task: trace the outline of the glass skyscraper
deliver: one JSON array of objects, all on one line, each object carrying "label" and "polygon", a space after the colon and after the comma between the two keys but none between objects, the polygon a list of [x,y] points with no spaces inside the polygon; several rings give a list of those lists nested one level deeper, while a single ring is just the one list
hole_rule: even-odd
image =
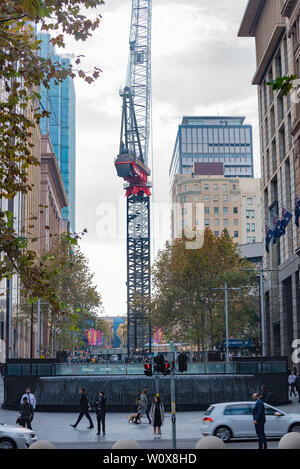
[{"label": "glass skyscraper", "polygon": [[194,163],[213,162],[223,163],[225,177],[254,177],[253,160],[252,126],[244,124],[245,117],[195,116],[197,117],[183,117],[182,123],[179,126],[175,145],[169,172],[170,180],[170,187],[172,187],[175,174],[192,174],[194,171]]},{"label": "glass skyscraper", "polygon": [[[69,77],[59,84],[55,84],[54,79],[51,79],[49,89],[46,89],[42,84],[40,89],[41,99],[41,108],[50,112],[50,117],[42,119],[40,125],[42,134],[49,134],[52,142],[53,148],[56,154],[69,203],[68,207],[63,208],[62,215],[65,220],[69,221],[70,225],[70,231],[75,232],[75,206],[76,162],[76,142],[75,138],[76,126],[75,92],[73,79]],[[50,35],[45,33],[37,34],[38,40],[42,41],[40,45],[40,55],[44,58],[49,58],[54,62],[62,65],[67,68],[70,63],[72,57],[67,55],[58,55],[50,42]]]}]

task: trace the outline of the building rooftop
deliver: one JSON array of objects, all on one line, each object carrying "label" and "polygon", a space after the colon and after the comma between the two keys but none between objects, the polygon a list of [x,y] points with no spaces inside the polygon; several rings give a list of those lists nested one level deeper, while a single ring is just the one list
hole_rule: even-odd
[{"label": "building rooftop", "polygon": [[265,0],[249,0],[238,32],[238,37],[253,37],[255,34],[255,28],[260,14],[265,4]]},{"label": "building rooftop", "polygon": [[[244,122],[246,117],[244,116],[184,116],[182,120],[182,124],[180,125],[191,125],[192,122],[195,125],[198,121],[208,121],[208,126],[210,121],[219,121],[220,126],[221,125],[226,125],[227,122],[232,122],[237,123],[238,121],[238,125],[243,125]],[[199,125],[205,125],[203,122],[199,123]]]}]

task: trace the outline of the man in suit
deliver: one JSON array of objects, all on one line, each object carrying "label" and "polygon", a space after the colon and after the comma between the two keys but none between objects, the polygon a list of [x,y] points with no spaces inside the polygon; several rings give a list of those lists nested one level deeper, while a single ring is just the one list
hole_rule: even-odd
[{"label": "man in suit", "polygon": [[264,403],[259,393],[254,393],[253,398],[256,402],[256,403],[253,410],[253,422],[255,426],[256,433],[258,437],[259,447],[259,449],[267,449],[267,440],[265,435],[264,428],[266,420],[265,413]]},{"label": "man in suit", "polygon": [[101,427],[101,421],[102,423],[102,427],[103,435],[105,435],[105,422],[106,406],[106,402],[107,400],[105,396],[104,398],[104,392],[100,392],[98,401],[96,403],[96,412],[97,418],[98,430],[97,435],[100,435]]},{"label": "man in suit", "polygon": [[86,395],[85,390],[84,388],[80,388],[80,413],[78,417],[77,421],[74,425],[70,424],[73,428],[77,428],[76,427],[81,420],[84,414],[86,416],[89,421],[90,425],[90,426],[86,428],[90,429],[94,428],[94,426],[91,418],[89,413],[91,410],[91,408]]}]

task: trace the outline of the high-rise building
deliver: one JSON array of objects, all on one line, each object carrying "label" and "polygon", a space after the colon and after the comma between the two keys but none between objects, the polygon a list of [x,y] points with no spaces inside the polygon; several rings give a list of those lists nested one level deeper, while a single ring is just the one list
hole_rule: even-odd
[{"label": "high-rise building", "polygon": [[169,176],[170,186],[172,187],[174,176],[178,174],[193,174],[194,162],[218,162],[223,163],[225,177],[253,177],[254,173],[253,168],[253,155],[252,126],[244,124],[245,117],[229,116],[231,117],[217,116],[195,116],[193,117],[183,117],[182,122],[179,126],[169,172]]},{"label": "high-rise building", "polygon": [[[76,166],[76,143],[75,136],[76,130],[75,111],[75,93],[74,84],[72,78],[68,77],[61,84],[56,84],[54,79],[50,79],[50,87],[48,89],[41,85],[41,108],[50,112],[50,117],[41,119],[41,135],[49,134],[55,154],[56,154],[69,203],[68,206],[63,208],[63,218],[69,221],[71,231],[75,233],[75,208]],[[54,62],[61,64],[66,68],[69,66],[72,56],[68,55],[60,55],[56,53],[55,49],[50,42],[50,34],[40,33],[37,36],[40,43],[40,55],[44,58],[49,58]]]},{"label": "high-rise building", "polygon": [[218,163],[195,163],[193,175],[175,175],[172,190],[172,239],[182,235],[182,230],[186,227],[192,230],[199,230],[209,227],[215,236],[219,236],[225,228],[236,244],[250,244],[262,242],[260,178],[226,178],[223,174],[223,165]]},{"label": "high-rise building", "polygon": [[[238,34],[241,37],[255,37],[257,67],[252,82],[258,89],[258,97],[261,155],[263,220],[266,226],[273,227],[273,221],[282,216],[282,211],[285,207],[293,213],[296,191],[300,192],[300,167],[299,163],[300,149],[300,106],[291,99],[291,93],[284,97],[281,90],[274,91],[266,83],[277,78],[294,74],[299,75],[299,44],[300,18],[299,20],[300,0],[249,0]],[[300,244],[299,233],[293,218],[286,228],[286,233],[269,246],[269,252],[264,251],[265,331],[264,342],[266,346],[266,353],[270,355],[290,355],[292,351],[292,341],[300,337],[299,255]]]}]

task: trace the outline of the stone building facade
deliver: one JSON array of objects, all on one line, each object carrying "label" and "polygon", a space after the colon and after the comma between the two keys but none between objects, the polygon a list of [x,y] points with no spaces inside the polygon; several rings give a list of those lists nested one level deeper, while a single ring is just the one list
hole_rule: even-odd
[{"label": "stone building facade", "polygon": [[[292,92],[284,97],[281,91],[274,91],[266,83],[281,76],[296,74],[300,76],[299,58],[300,54],[299,30],[300,0],[249,0],[238,34],[241,37],[255,37],[257,67],[252,82],[258,88],[258,100],[260,135],[263,216],[265,225],[272,227],[274,218],[282,215],[282,209],[286,208],[293,212],[296,192],[300,192],[299,138],[300,134],[300,105],[296,104]],[[285,233],[274,245],[270,243],[270,253],[264,252],[265,286],[265,314],[267,354],[272,355],[290,355],[292,351],[292,341],[300,337],[299,253],[299,231],[294,222],[294,216]]]}]

